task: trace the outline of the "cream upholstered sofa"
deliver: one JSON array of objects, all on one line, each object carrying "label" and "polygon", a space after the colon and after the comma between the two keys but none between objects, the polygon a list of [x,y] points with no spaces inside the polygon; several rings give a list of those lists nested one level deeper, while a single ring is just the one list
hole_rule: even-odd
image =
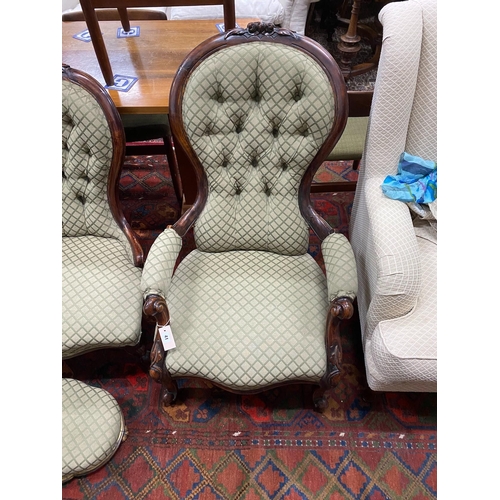
[{"label": "cream upholstered sofa", "polygon": [[[284,28],[290,29],[300,34],[304,34],[310,4],[319,0],[235,0],[236,17],[256,17],[265,22],[271,22]],[[216,5],[212,6],[168,7],[151,7],[146,9],[151,12],[155,12],[158,18],[177,20],[184,19],[217,19],[222,18],[222,6]],[[63,20],[83,20],[83,14],[78,0],[63,0],[62,5]],[[134,11],[144,11],[145,9],[129,9],[131,19],[134,19]]]},{"label": "cream upholstered sofa", "polygon": [[389,4],[380,11],[379,18],[383,26],[383,43],[374,92],[365,146],[351,219],[350,240],[354,250],[358,271],[358,302],[368,383],[373,390],[388,391],[433,392],[437,390],[437,235],[426,222],[415,217],[407,204],[384,196],[381,186],[386,176],[396,174],[400,154],[405,151],[428,160],[437,161],[437,0],[409,0]]}]

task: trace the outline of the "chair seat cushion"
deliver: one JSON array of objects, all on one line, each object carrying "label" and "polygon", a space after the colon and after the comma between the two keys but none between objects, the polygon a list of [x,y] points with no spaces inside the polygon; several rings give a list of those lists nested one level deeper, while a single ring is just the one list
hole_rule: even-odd
[{"label": "chair seat cushion", "polygon": [[238,390],[253,390],[274,383],[297,381],[317,383],[326,371],[325,332],[328,305],[326,278],[320,268],[310,255],[286,256],[263,251],[236,251],[209,253],[193,250],[181,263],[175,272],[167,297],[171,318],[171,327],[177,347],[167,353],[166,366],[173,377],[197,376],[211,380],[227,388]]},{"label": "chair seat cushion", "polygon": [[349,117],[346,124],[344,131],[337,144],[327,157],[327,160],[331,161],[350,160],[357,160],[361,159],[363,153],[367,131],[369,116],[363,116],[361,117]]},{"label": "chair seat cushion", "polygon": [[76,476],[80,476],[90,473],[105,464],[114,454],[122,441],[125,431],[125,425],[123,415],[119,406],[114,397],[105,390],[93,387],[73,379],[62,379],[62,481],[66,482]]},{"label": "chair seat cushion", "polygon": [[421,392],[436,392],[437,386],[437,245],[429,240],[417,237],[422,265],[422,289],[416,305],[407,315],[395,319],[383,321],[376,327],[370,340],[365,347],[365,355],[368,368],[369,385],[373,390],[390,391]]},{"label": "chair seat cushion", "polygon": [[122,243],[116,239],[90,236],[62,237],[62,292],[63,296],[62,313],[62,348],[63,358],[68,358],[90,350],[105,347],[118,347],[137,344],[140,338],[142,310],[141,269],[134,267]]}]

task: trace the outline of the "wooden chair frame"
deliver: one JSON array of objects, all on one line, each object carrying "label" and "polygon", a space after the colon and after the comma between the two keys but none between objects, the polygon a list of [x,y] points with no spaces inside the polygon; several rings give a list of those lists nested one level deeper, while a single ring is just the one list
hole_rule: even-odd
[{"label": "wooden chair frame", "polygon": [[[208,181],[204,170],[188,139],[182,123],[182,101],[189,75],[205,58],[217,51],[241,43],[268,41],[288,45],[305,52],[324,68],[335,91],[337,120],[326,140],[305,172],[299,187],[299,204],[302,215],[321,241],[335,231],[313,208],[310,197],[311,185],[315,173],[325,158],[337,142],[346,124],[348,111],[348,105],[344,79],[340,70],[328,52],[313,40],[267,23],[250,23],[246,29],[236,29],[224,34],[216,35],[192,51],[180,67],[173,82],[170,97],[170,121],[173,134],[186,153],[193,167],[198,189],[194,203],[172,227],[183,238],[202,212],[208,197]],[[327,357],[327,370],[319,386],[314,393],[313,400],[317,410],[326,408],[325,392],[340,375],[341,347],[339,328],[342,319],[349,319],[353,313],[353,301],[347,297],[339,297],[331,302],[326,322],[325,341]],[[150,373],[151,377],[162,384],[161,406],[164,410],[175,400],[177,393],[177,384],[166,368],[166,356],[160,336],[157,332],[151,353],[151,362]],[[158,295],[152,294],[145,298],[144,309],[146,315],[154,317],[158,325],[166,325],[170,317],[166,300]],[[238,391],[220,387],[231,392],[250,394],[295,382],[286,382],[271,385],[251,391]]]}]

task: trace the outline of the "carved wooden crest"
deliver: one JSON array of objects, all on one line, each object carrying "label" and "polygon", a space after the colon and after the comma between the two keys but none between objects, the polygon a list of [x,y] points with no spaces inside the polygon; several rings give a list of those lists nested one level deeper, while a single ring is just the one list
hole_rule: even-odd
[{"label": "carved wooden crest", "polygon": [[287,29],[276,27],[273,23],[255,22],[250,22],[246,28],[238,28],[231,30],[225,35],[225,40],[231,36],[243,36],[247,38],[254,37],[262,38],[265,37],[275,38],[278,36],[291,36],[294,38],[298,38],[297,33]]}]

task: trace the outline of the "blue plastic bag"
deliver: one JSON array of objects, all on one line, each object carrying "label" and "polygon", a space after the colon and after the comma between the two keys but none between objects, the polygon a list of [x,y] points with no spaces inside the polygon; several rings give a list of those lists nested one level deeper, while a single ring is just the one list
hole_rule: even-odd
[{"label": "blue plastic bag", "polygon": [[403,152],[400,157],[398,168],[398,172],[396,176],[387,176],[384,180],[381,186],[383,192],[387,197],[409,203],[430,203],[437,199],[437,162],[430,160],[425,160],[419,157]]}]

